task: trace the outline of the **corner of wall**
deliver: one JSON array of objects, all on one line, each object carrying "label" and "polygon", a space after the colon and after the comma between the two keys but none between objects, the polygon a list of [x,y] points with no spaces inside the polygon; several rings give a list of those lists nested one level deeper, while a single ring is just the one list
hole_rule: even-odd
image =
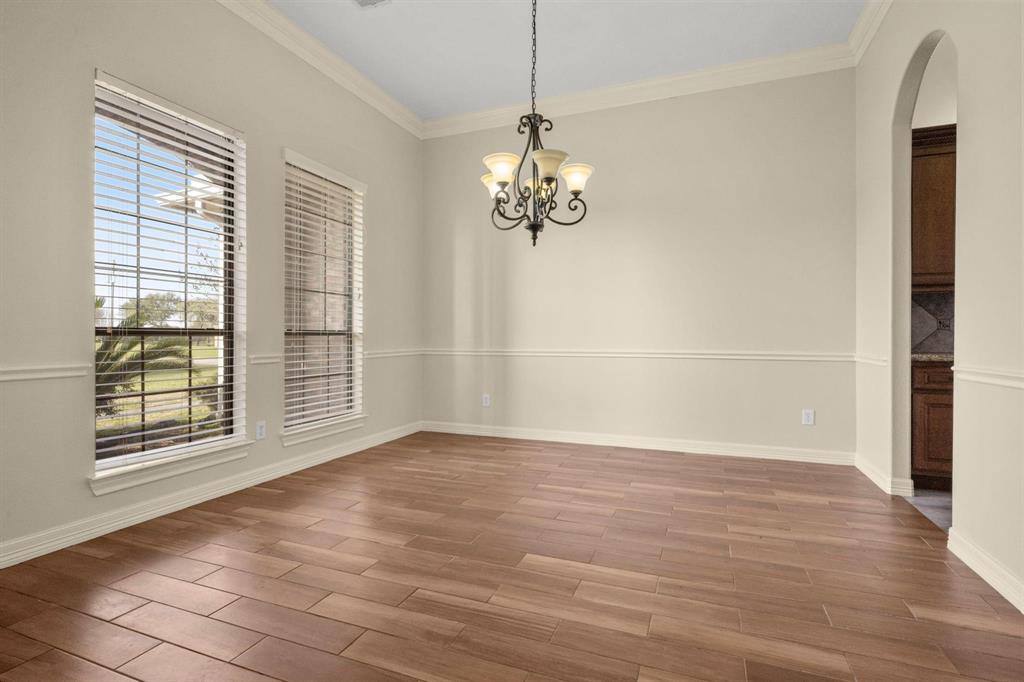
[{"label": "corner of wall", "polygon": [[1015,574],[1005,565],[982,548],[960,534],[955,527],[948,531],[948,549],[1020,611],[1024,614],[1024,578]]},{"label": "corner of wall", "polygon": [[914,492],[914,485],[912,480],[908,478],[894,478],[878,469],[863,453],[859,452],[855,455],[854,462],[855,467],[885,493],[895,496],[912,496]]}]

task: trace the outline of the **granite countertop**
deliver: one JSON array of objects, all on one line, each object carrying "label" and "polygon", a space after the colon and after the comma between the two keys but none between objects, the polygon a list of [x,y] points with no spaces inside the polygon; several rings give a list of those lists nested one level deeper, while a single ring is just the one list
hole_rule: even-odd
[{"label": "granite countertop", "polygon": [[944,362],[953,362],[953,353],[944,353],[916,352],[911,354],[912,361]]}]

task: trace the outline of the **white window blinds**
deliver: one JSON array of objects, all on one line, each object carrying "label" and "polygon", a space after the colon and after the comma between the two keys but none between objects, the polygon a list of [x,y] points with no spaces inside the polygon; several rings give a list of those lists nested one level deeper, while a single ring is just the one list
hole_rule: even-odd
[{"label": "white window blinds", "polygon": [[285,191],[285,364],[284,426],[289,428],[362,413],[362,331],[363,190],[361,185],[289,152],[286,156]]},{"label": "white window blinds", "polygon": [[245,305],[243,240],[245,216],[243,143],[236,138],[99,79],[95,89],[94,247],[95,323],[95,453],[99,467],[165,454],[164,450],[242,434],[244,427],[244,317]]}]

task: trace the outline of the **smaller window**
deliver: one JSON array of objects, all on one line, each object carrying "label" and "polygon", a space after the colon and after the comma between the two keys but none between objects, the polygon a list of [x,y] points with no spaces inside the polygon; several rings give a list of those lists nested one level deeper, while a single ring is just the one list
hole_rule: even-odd
[{"label": "smaller window", "polygon": [[327,420],[360,414],[362,407],[362,332],[363,185],[288,151],[285,168],[285,302],[284,359],[285,365],[284,424],[286,428],[313,424]]}]

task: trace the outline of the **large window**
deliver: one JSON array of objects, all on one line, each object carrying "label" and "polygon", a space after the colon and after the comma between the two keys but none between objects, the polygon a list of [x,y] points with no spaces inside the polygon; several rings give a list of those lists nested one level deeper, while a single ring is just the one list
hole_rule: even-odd
[{"label": "large window", "polygon": [[96,83],[94,210],[95,254],[95,451],[99,467],[168,454],[167,449],[241,434],[243,427],[243,380],[244,264],[242,245],[244,230],[244,148],[237,136],[216,130],[161,103],[142,98],[104,79]]},{"label": "large window", "polygon": [[288,151],[286,155],[285,193],[285,427],[295,427],[358,414],[361,410],[363,196],[365,189],[358,183]]}]

